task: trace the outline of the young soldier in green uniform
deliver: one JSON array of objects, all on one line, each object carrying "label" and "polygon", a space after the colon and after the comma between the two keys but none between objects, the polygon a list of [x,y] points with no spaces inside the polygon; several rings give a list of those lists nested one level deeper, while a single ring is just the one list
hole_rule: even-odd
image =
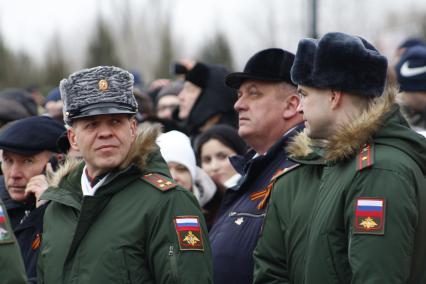
[{"label": "young soldier in green uniform", "polygon": [[[272,197],[275,202],[280,202],[282,206],[271,210],[266,219],[266,226],[255,255],[257,266],[256,283],[340,283],[364,284],[377,283],[426,283],[426,194],[426,140],[410,129],[394,100],[397,90],[389,86],[385,88],[387,61],[372,45],[362,38],[339,33],[328,33],[319,40],[305,39],[300,41],[291,73],[293,81],[298,84],[298,90],[301,97],[300,111],[304,114],[306,129],[294,142],[298,148],[291,151],[298,162],[305,164],[313,163],[311,159],[323,161],[321,179],[316,189],[317,194],[311,203],[301,203],[304,208],[312,211],[299,221],[306,223],[307,227],[296,226],[280,234],[273,225],[280,226],[279,220],[295,219],[301,208],[285,208],[290,202]],[[267,255],[275,246],[286,253],[284,259]],[[302,232],[305,237],[296,244],[287,241]],[[303,183],[295,189],[299,197],[303,197]],[[283,282],[279,277],[286,273],[291,275]],[[299,261],[298,255],[304,252],[303,261]],[[275,238],[269,235],[275,228]],[[291,267],[301,264],[296,270]]]},{"label": "young soldier in green uniform", "polygon": [[70,163],[62,170],[56,186],[50,187],[41,198],[50,201],[45,214],[44,232],[39,262],[39,283],[211,283],[211,271],[210,248],[204,219],[196,200],[188,191],[181,188],[173,181],[155,143],[157,133],[148,129],[137,134],[135,116],[137,106],[133,93],[133,76],[128,72],[119,68],[103,66],[80,71],[61,81],[60,86],[64,107],[64,120],[69,125],[68,136],[71,147],[79,150],[85,162],[74,164]]},{"label": "young soldier in green uniform", "polygon": [[0,275],[0,279],[1,283],[8,284],[21,284],[27,283],[25,270],[19,249],[14,236],[10,223],[8,219],[6,210],[4,204],[0,199]]}]

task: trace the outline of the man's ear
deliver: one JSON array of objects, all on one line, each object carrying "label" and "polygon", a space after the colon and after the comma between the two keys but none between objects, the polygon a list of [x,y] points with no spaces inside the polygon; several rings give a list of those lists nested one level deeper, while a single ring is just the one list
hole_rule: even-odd
[{"label": "man's ear", "polygon": [[79,150],[77,142],[77,138],[75,133],[72,127],[67,130],[67,135],[70,145],[70,147],[74,149],[75,150]]},{"label": "man's ear", "polygon": [[340,91],[331,90],[330,93],[331,110],[332,108],[333,110],[340,106],[341,102],[342,104],[343,93]]},{"label": "man's ear", "polygon": [[290,96],[286,98],[286,101],[285,106],[283,110],[283,118],[285,119],[289,119],[298,114],[299,112],[297,111],[300,101],[300,99],[298,95],[290,95]]},{"label": "man's ear", "polygon": [[133,143],[136,137],[138,126],[137,127],[137,122],[135,118],[131,118],[130,122],[131,132],[131,138]]}]

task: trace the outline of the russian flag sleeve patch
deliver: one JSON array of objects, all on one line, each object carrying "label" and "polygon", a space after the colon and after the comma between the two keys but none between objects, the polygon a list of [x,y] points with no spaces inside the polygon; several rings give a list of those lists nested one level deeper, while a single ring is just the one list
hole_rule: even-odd
[{"label": "russian flag sleeve patch", "polygon": [[356,199],[355,204],[354,232],[354,234],[365,234],[384,235],[385,223],[385,200],[378,198],[367,198],[361,197]]},{"label": "russian flag sleeve patch", "polygon": [[181,251],[190,250],[199,250],[204,251],[204,248],[201,229],[198,216],[176,216],[174,219],[175,227],[179,242],[179,246]]},{"label": "russian flag sleeve patch", "polygon": [[1,204],[0,205],[0,244],[13,242],[14,241],[13,236],[13,234],[10,227],[9,227],[7,218],[6,211],[5,207]]}]

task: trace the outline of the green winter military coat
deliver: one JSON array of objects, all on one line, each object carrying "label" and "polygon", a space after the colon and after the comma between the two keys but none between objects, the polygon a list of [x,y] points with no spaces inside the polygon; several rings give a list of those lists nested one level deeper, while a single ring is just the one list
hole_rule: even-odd
[{"label": "green winter military coat", "polygon": [[[161,157],[155,143],[155,137],[143,138],[149,142],[140,142],[141,136],[137,140],[140,149],[132,151],[130,162],[125,162],[120,169],[111,173],[103,185],[99,188],[94,196],[82,196],[81,179],[83,167],[82,163],[67,171],[57,187],[50,188],[43,194],[42,198],[50,201],[44,220],[44,230],[38,270],[39,283],[53,284],[68,283],[72,284],[140,283],[211,283],[211,255],[205,222],[197,202],[191,193],[177,186],[169,177],[167,166]],[[192,224],[183,227],[185,220]]]},{"label": "green winter military coat", "polygon": [[264,222],[261,236],[258,241],[254,254],[254,283],[302,283],[304,270],[307,228],[311,214],[312,204],[314,204],[317,193],[323,167],[315,165],[297,164],[292,168],[284,172],[273,178],[272,182],[273,186],[266,216]]},{"label": "green winter military coat", "polygon": [[[370,110],[365,113],[350,124],[342,126],[339,132],[329,138],[325,145],[312,141],[303,132],[294,143],[293,156],[297,156],[300,163],[311,164],[311,160],[300,158],[317,156],[316,160],[323,160],[324,165],[316,165],[322,169],[321,179],[318,184],[316,196],[307,195],[303,208],[310,212],[301,218],[307,222],[307,227],[296,226],[285,234],[285,238],[269,238],[270,245],[259,243],[255,257],[260,260],[268,251],[264,247],[285,252],[283,260],[278,261],[261,262],[257,260],[256,283],[304,283],[309,284],[324,283],[331,284],[410,283],[414,284],[426,283],[426,140],[409,128],[398,107],[394,102],[392,92],[375,100]],[[281,207],[277,206],[276,218],[297,220],[300,208],[283,209],[291,201],[284,201],[281,196]],[[300,191],[298,197],[302,197],[306,186],[302,183],[295,190]],[[263,236],[267,235],[268,221],[274,217],[267,216]],[[306,234],[297,242],[288,242],[287,239],[296,239],[302,232]],[[278,204],[278,190],[271,198]],[[302,253],[305,246],[304,258],[294,254],[294,251]],[[288,278],[279,278],[287,272]]]},{"label": "green winter military coat", "polygon": [[10,223],[8,218],[6,209],[2,201],[0,199],[0,283],[5,284],[22,284],[27,283],[26,274],[23,262],[21,256],[20,251],[15,239]]}]

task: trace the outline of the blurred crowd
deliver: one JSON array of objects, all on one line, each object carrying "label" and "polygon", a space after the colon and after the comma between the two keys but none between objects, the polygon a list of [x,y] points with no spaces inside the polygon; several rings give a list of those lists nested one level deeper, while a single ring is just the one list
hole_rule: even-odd
[{"label": "blurred crowd", "polygon": [[[296,135],[303,131],[306,119],[313,130],[313,123],[307,119],[307,103],[302,111],[299,100],[308,100],[310,88],[299,90],[297,84],[327,89],[334,86],[298,77],[306,67],[286,51],[276,48],[259,51],[249,59],[243,72],[234,72],[221,65],[185,59],[172,62],[170,78],[159,78],[149,83],[141,82],[139,73],[132,72],[133,94],[138,106],[135,117],[139,131],[154,129],[159,133],[155,140],[170,173],[170,181],[189,191],[196,200],[203,216],[210,245],[203,247],[213,260],[212,278],[208,278],[205,283],[276,283],[272,279],[279,267],[265,267],[268,260],[262,253],[278,254],[280,250],[269,246],[268,233],[279,229],[264,225],[273,184],[280,176],[300,166],[296,160],[290,160],[286,148]],[[27,89],[6,89],[0,91],[0,142],[1,156],[0,197],[3,204],[0,211],[0,244],[17,241],[28,281],[37,284],[37,263],[44,239],[43,218],[54,198],[47,201],[40,197],[52,183],[55,173],[71,161],[88,161],[86,149],[73,145],[82,142],[70,134],[71,123],[64,123],[73,116],[73,102],[79,110],[84,108],[83,103],[66,101],[66,96],[71,90],[59,85],[43,95],[35,85]],[[401,43],[385,69],[387,85],[396,83],[399,91],[395,98],[412,130],[426,137],[426,42],[416,38],[410,38]],[[276,98],[268,102],[262,97],[269,92],[269,88],[282,88],[286,99]],[[106,176],[90,177],[89,191]],[[322,283],[347,283],[346,270],[334,282],[315,282]],[[0,263],[0,283],[19,283],[18,277],[10,282],[3,282],[2,260]],[[315,175],[310,172],[304,176],[309,181],[316,180]],[[300,204],[306,208],[314,204],[313,199]],[[290,281],[278,283],[303,283],[295,276]],[[69,278],[67,283],[102,283],[98,282],[73,281]],[[112,84],[103,86],[99,80],[99,90],[111,88]],[[265,236],[254,251],[262,230]],[[381,194],[367,194],[366,198],[379,198]],[[333,265],[348,266],[347,259]],[[355,282],[350,283],[390,283],[377,281]],[[299,268],[288,267],[296,276]],[[293,60],[301,69],[291,69]],[[298,251],[284,251],[290,257]],[[360,229],[359,233],[368,235],[370,231]],[[88,112],[88,116],[96,116],[97,112]],[[372,80],[367,73],[364,82]],[[353,89],[348,82],[343,88]],[[296,209],[293,218],[300,218]],[[315,283],[309,276],[306,283]],[[350,244],[345,244],[342,250],[347,250]],[[392,283],[412,283],[400,280]],[[6,224],[5,216],[9,218],[10,224]],[[176,283],[166,279],[163,283]],[[180,246],[182,254],[188,253]],[[392,221],[388,214],[389,227]],[[389,200],[389,211],[393,204]],[[58,211],[52,214],[66,214]],[[184,270],[190,267],[178,266]],[[47,281],[38,283],[55,283]]]}]

